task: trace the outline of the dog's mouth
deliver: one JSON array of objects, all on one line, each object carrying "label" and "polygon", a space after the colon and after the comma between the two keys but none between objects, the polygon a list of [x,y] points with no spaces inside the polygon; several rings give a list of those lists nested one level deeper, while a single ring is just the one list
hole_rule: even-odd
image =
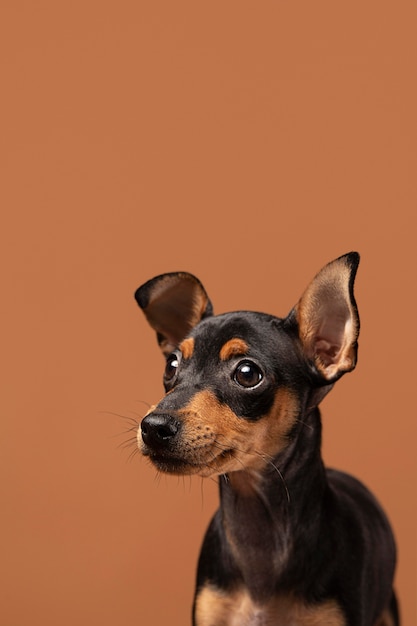
[{"label": "dog's mouth", "polygon": [[142,452],[144,456],[148,457],[151,462],[159,471],[170,474],[183,475],[198,475],[206,477],[216,474],[222,474],[232,469],[226,469],[234,459],[235,454],[233,449],[229,449],[223,450],[217,454],[208,455],[208,458],[201,459],[195,458],[187,458],[183,456],[176,456],[166,451],[162,453],[150,450],[149,448],[143,448]]}]

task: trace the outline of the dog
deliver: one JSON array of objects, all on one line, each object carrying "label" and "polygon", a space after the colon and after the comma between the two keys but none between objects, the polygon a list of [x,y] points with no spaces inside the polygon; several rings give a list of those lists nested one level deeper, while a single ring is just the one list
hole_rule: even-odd
[{"label": "dog", "polygon": [[206,533],[199,559],[192,620],[195,626],[399,626],[399,614],[393,583],[395,564],[395,544],[388,520],[374,497],[358,480],[345,473],[324,467],[321,455],[321,420],[318,405],[342,375],[355,369],[360,321],[354,296],[354,282],[360,256],[354,251],[327,264],[315,277],[286,318],[244,310],[214,316],[212,304],[201,282],[192,274],[181,272],[164,274],[147,281],[134,295],[153,330],[166,360],[164,379],[166,396],[145,415],[138,431],[138,446],[160,472],[181,475],[219,476],[220,505]]}]

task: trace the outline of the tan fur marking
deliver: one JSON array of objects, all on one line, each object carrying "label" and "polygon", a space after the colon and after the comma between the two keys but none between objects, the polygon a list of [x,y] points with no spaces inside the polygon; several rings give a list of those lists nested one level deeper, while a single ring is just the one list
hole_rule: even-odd
[{"label": "tan fur marking", "polygon": [[273,405],[269,413],[255,422],[238,417],[228,406],[220,403],[211,391],[207,390],[197,393],[191,400],[177,415],[183,420],[183,432],[178,452],[186,463],[190,464],[189,473],[197,473],[203,476],[232,472],[243,469],[257,471],[263,469],[279,451],[286,447],[288,433],[294,423],[298,410],[296,399],[289,390],[283,388],[278,391]]},{"label": "tan fur marking", "polygon": [[193,338],[189,338],[182,341],[182,342],[179,347],[182,353],[184,359],[190,359],[193,353],[194,349],[194,343],[195,343]]},{"label": "tan fur marking", "polygon": [[234,356],[243,356],[247,354],[249,348],[245,341],[239,338],[232,338],[225,343],[222,347],[220,351],[220,358],[223,362],[227,360]]},{"label": "tan fur marking", "polygon": [[231,593],[225,593],[212,586],[206,586],[199,593],[196,604],[196,626],[255,626],[259,624],[266,626],[275,626],[279,624],[287,626],[346,626],[346,621],[339,607],[335,601],[328,601],[315,605],[306,605],[300,600],[291,596],[280,596],[273,598],[261,605],[254,603],[245,589],[238,589]]}]

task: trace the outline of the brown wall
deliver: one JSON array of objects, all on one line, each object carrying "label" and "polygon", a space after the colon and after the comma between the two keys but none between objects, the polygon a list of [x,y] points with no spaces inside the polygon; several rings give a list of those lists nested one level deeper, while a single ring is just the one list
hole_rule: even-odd
[{"label": "brown wall", "polygon": [[141,624],[182,626],[188,623],[196,560],[202,535],[218,499],[214,482],[160,477],[142,460],[123,447],[130,423],[115,414],[139,418],[161,394],[162,357],[131,295],[138,285],[159,272],[185,269],[199,275],[219,312],[244,307],[285,315],[317,269],[331,259],[354,248],[363,254],[356,290],[362,321],[359,364],[355,373],[344,378],[323,404],[326,461],[360,476],[380,497],[395,527],[399,549],[397,585],[406,625],[416,625],[416,490],[414,341],[415,337],[415,189],[410,159],[415,143],[415,17],[408,2],[182,2],[39,1],[5,2],[1,10],[1,243],[2,336],[1,345],[1,493],[0,624],[5,626],[136,625]]}]

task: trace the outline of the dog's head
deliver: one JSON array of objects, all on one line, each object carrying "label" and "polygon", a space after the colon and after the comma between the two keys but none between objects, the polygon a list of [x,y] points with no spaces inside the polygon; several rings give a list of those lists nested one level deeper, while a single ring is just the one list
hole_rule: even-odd
[{"label": "dog's head", "polygon": [[318,273],[287,317],[282,319],[268,314],[244,311],[214,315],[210,300],[200,281],[191,274],[180,272],[161,275],[147,282],[137,290],[135,296],[149,323],[156,332],[159,345],[166,358],[164,381],[166,396],[143,418],[138,438],[142,452],[162,471],[180,474],[198,474],[205,476],[247,469],[260,470],[286,448],[293,435],[302,412],[317,405],[338,378],[356,366],[359,319],[353,293],[353,284],[359,260],[358,253],[350,253],[328,264]]}]

